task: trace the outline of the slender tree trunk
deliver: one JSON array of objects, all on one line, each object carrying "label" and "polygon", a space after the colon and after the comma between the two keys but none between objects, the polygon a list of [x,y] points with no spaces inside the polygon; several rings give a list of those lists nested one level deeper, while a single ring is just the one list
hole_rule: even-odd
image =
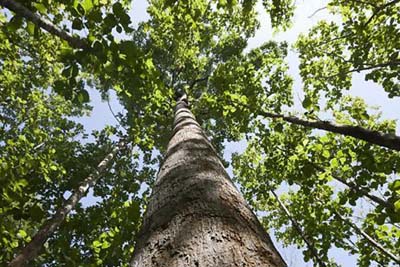
[{"label": "slender tree trunk", "polygon": [[131,266],[136,267],[166,266],[170,267],[193,266],[258,266],[286,266],[267,234],[230,179],[212,146],[209,142],[187,106],[186,98],[184,97],[178,101],[175,114],[173,135],[170,140],[163,164],[160,169],[138,238]]},{"label": "slender tree trunk", "polygon": [[335,211],[334,210],[334,214],[341,220],[345,223],[347,224],[360,235],[367,240],[369,244],[380,251],[381,253],[390,258],[397,263],[400,264],[400,258],[385,248],[364,231],[361,229],[355,224],[349,220],[344,218],[340,214]]},{"label": "slender tree trunk", "polygon": [[53,34],[66,41],[73,47],[83,49],[89,48],[88,44],[83,40],[79,39],[81,38],[74,37],[63,31],[59,29],[48,21],[46,21],[36,14],[21,4],[13,0],[0,0],[0,5],[7,8],[15,13],[20,16],[30,21],[36,25],[36,26],[45,30],[52,34]]},{"label": "slender tree trunk", "polygon": [[63,206],[59,208],[54,216],[42,225],[38,232],[34,235],[32,239],[26,246],[22,248],[21,252],[9,263],[9,267],[20,267],[24,266],[38,255],[43,245],[46,241],[56,230],[66,217],[75,207],[82,197],[86,195],[88,189],[94,185],[100,176],[106,169],[112,161],[118,151],[122,150],[125,146],[125,141],[120,141],[118,145],[99,163],[95,172],[86,177],[79,186],[67,200]]},{"label": "slender tree trunk", "polygon": [[326,265],[321,259],[318,254],[318,253],[317,249],[316,249],[313,241],[309,239],[302,229],[298,222],[295,220],[285,205],[279,198],[277,194],[276,194],[274,190],[270,190],[270,191],[273,195],[277,201],[283,212],[284,212],[291,222],[293,226],[306,244],[308,248],[311,252],[314,258],[315,262],[317,262],[318,263],[320,267],[326,267]]}]

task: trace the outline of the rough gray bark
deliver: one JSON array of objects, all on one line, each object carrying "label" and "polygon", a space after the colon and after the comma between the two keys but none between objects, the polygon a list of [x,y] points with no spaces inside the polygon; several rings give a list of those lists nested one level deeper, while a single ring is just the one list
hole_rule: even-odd
[{"label": "rough gray bark", "polygon": [[36,26],[45,30],[52,34],[53,34],[66,41],[73,47],[83,49],[89,48],[88,44],[84,40],[74,37],[63,31],[59,29],[51,23],[46,21],[36,14],[21,4],[15,1],[11,0],[0,0],[0,5],[7,8],[12,11],[18,15],[30,21],[36,25]]},{"label": "rough gray bark", "polygon": [[9,267],[20,267],[24,266],[38,255],[43,245],[46,241],[56,230],[60,224],[64,221],[66,217],[75,207],[82,197],[86,195],[88,189],[94,185],[100,176],[110,164],[117,153],[125,147],[125,141],[120,141],[118,145],[99,163],[95,171],[92,173],[81,182],[78,188],[76,188],[72,194],[67,200],[64,205],[59,208],[54,216],[46,222],[43,225],[39,230],[32,238],[32,239],[26,246],[22,248],[19,254],[9,263]]},{"label": "rough gray bark", "polygon": [[139,232],[131,267],[141,267],[166,266],[170,267],[193,266],[216,266],[220,267],[229,266],[286,266],[267,234],[230,179],[212,146],[209,142],[187,106],[183,97],[177,104],[175,115],[173,135],[170,140],[163,164],[160,169],[154,186],[152,195],[144,217],[142,228]]}]

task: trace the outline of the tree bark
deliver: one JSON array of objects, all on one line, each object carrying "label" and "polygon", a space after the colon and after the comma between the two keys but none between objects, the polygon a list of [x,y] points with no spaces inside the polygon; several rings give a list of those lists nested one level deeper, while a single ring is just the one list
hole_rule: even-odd
[{"label": "tree bark", "polygon": [[33,236],[31,241],[26,246],[22,248],[20,253],[9,263],[9,267],[22,267],[37,256],[42,248],[48,237],[52,235],[70,212],[73,210],[82,197],[86,195],[88,189],[94,185],[100,176],[106,169],[112,161],[116,154],[125,147],[125,141],[120,141],[118,145],[99,163],[96,170],[82,181],[78,188],[76,188],[71,196],[67,200],[63,206],[59,208],[54,216],[42,225],[38,232]]},{"label": "tree bark", "polygon": [[220,267],[229,266],[286,266],[284,261],[276,250],[269,237],[230,179],[212,146],[189,110],[185,95],[177,103],[176,107],[173,133],[168,146],[164,161],[158,173],[151,197],[144,218],[142,227],[138,235],[134,254],[131,263],[131,267],[167,266],[171,267],[192,266],[216,266]]},{"label": "tree bark", "polygon": [[46,21],[36,14],[21,4],[15,1],[11,0],[0,0],[0,5],[7,8],[15,13],[20,16],[32,22],[38,27],[43,29],[50,33],[55,35],[64,40],[68,42],[72,47],[80,49],[85,49],[90,48],[86,41],[79,39],[81,38],[74,37],[63,31],[59,29],[51,23]]}]

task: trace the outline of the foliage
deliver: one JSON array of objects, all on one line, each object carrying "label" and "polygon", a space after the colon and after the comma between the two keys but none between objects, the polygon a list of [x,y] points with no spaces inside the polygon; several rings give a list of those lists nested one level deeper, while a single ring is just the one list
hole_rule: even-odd
[{"label": "foliage", "polygon": [[317,102],[320,91],[332,102],[343,95],[343,90],[351,88],[351,78],[353,73],[366,72],[364,80],[371,80],[382,85],[389,97],[400,96],[399,79],[399,68],[400,64],[399,49],[399,14],[400,8],[397,0],[389,1],[360,1],[356,0],[346,1],[338,1],[334,0],[327,5],[330,10],[341,17],[341,23],[321,21],[306,35],[300,36],[296,44],[301,62],[299,66],[308,101],[303,103],[304,108],[318,109]]},{"label": "foliage", "polygon": [[[319,257],[329,266],[337,266],[334,259],[329,259],[329,252],[336,247],[358,256],[358,266],[370,266],[373,261],[382,267],[394,264],[389,257],[372,246],[345,221],[350,221],[395,254],[400,246],[400,183],[399,178],[400,154],[351,137],[306,128],[277,119],[268,120],[262,116],[263,112],[288,114],[294,102],[292,90],[293,78],[289,75],[287,59],[289,44],[270,40],[255,48],[248,48],[248,42],[259,27],[256,4],[254,0],[192,0],[186,1],[150,0],[148,9],[149,19],[134,26],[130,11],[131,1],[98,0],[26,1],[20,3],[64,32],[87,43],[87,48],[78,47],[43,30],[23,16],[4,10],[0,11],[0,235],[0,263],[7,262],[32,238],[39,228],[64,203],[65,199],[117,143],[120,137],[130,142],[117,156],[112,165],[89,192],[98,202],[88,205],[79,204],[46,243],[40,255],[32,262],[32,266],[127,266],[133,250],[135,239],[160,159],[170,137],[175,91],[184,91],[188,94],[192,111],[218,151],[222,154],[225,141],[249,140],[247,150],[232,159],[236,179],[249,203],[258,211],[265,211],[264,227],[274,229],[277,238],[286,245],[293,244],[304,251],[304,260],[315,260],[310,249],[282,211],[270,190],[276,190],[315,248]],[[353,73],[366,71],[365,79],[381,85],[391,98],[400,96],[399,83],[399,0],[354,0],[346,1],[330,0],[327,7],[339,19],[332,21],[321,21],[306,34],[299,37],[294,47],[300,59],[300,69],[305,95],[303,106],[308,111],[304,116],[308,118],[328,117],[338,124],[358,126],[390,134],[396,134],[395,121],[383,119],[360,99],[348,96],[345,91],[351,87]],[[115,93],[124,111],[117,116],[122,127],[105,126],[102,130],[90,133],[76,119],[91,113],[89,88],[95,88],[105,101],[111,92]],[[290,28],[295,9],[295,0],[264,0],[262,12],[268,12],[273,29],[277,31]]]},{"label": "foliage", "polygon": [[[329,250],[334,246],[345,250],[353,254],[360,254],[359,266],[369,266],[372,260],[383,266],[388,266],[390,259],[384,257],[379,253],[366,252],[366,248],[371,248],[370,244],[361,236],[354,245],[354,231],[334,214],[337,213],[353,221],[350,215],[360,213],[359,204],[364,206],[360,216],[364,217],[363,228],[372,236],[376,236],[384,245],[395,253],[398,242],[398,230],[395,225],[399,222],[399,213],[393,208],[400,196],[387,186],[392,181],[394,185],[393,174],[399,171],[399,153],[389,151],[349,137],[338,136],[332,133],[320,134],[300,127],[279,122],[266,122],[260,121],[257,134],[252,138],[245,153],[236,156],[233,162],[237,179],[243,186],[243,192],[248,199],[253,199],[256,209],[269,212],[264,221],[272,228],[277,231],[276,236],[286,244],[294,244],[300,247],[305,245],[301,237],[292,227],[287,226],[287,218],[277,204],[269,190],[283,190],[283,200],[295,219],[301,226],[306,235],[312,239],[322,260],[327,263]],[[341,102],[334,115],[337,121],[350,123],[353,119],[358,125],[364,125],[383,131],[394,129],[394,121],[380,121],[379,116],[369,114],[362,100],[347,98]],[[366,194],[380,195],[379,192],[386,196],[389,208],[366,198]],[[305,261],[312,257],[310,250],[304,250]],[[384,229],[390,238],[383,238],[380,229]],[[354,187],[345,186],[340,180],[352,183]]]}]

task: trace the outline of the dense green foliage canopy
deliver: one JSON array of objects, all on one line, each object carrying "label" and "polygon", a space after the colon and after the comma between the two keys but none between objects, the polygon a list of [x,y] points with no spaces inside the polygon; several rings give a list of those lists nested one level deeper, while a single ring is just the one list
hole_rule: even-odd
[{"label": "dense green foliage canopy", "polygon": [[[253,0],[148,0],[149,20],[140,22],[130,15],[136,4],[126,0],[34,0],[1,0],[0,21],[0,265],[7,263],[30,241],[46,221],[54,216],[71,193],[77,189],[121,139],[128,142],[116,155],[112,163],[88,192],[99,200],[91,206],[81,201],[50,236],[30,266],[127,266],[134,249],[134,242],[158,167],[170,136],[175,91],[186,91],[192,110],[221,156],[228,141],[248,140],[246,150],[225,163],[233,167],[234,177],[248,201],[261,215],[264,226],[284,245],[294,245],[304,253],[304,261],[323,262],[324,266],[338,266],[331,254],[332,250],[341,249],[357,257],[358,266],[394,266],[400,254],[400,152],[342,132],[321,131],[282,119],[279,115],[292,116],[308,121],[320,122],[319,117],[329,118],[332,123],[376,132],[396,142],[396,121],[383,119],[377,110],[367,106],[362,98],[353,97],[346,91],[352,87],[352,74],[357,73],[382,87],[389,98],[400,97],[400,0],[330,0],[325,8],[337,19],[320,21],[306,34],[300,35],[294,45],[270,40],[255,48],[248,48],[248,42],[260,26],[258,12],[268,12],[274,32],[285,31],[291,27],[296,6],[293,0],[263,0],[260,6]],[[106,102],[111,94],[116,96],[124,112],[116,114],[118,125],[89,133],[76,118],[88,116],[95,102],[90,99],[89,90],[95,90]],[[302,109],[294,113],[293,77],[289,75],[288,53],[290,49],[299,57],[303,92]],[[16,3],[25,9],[13,9],[9,3]]]}]

